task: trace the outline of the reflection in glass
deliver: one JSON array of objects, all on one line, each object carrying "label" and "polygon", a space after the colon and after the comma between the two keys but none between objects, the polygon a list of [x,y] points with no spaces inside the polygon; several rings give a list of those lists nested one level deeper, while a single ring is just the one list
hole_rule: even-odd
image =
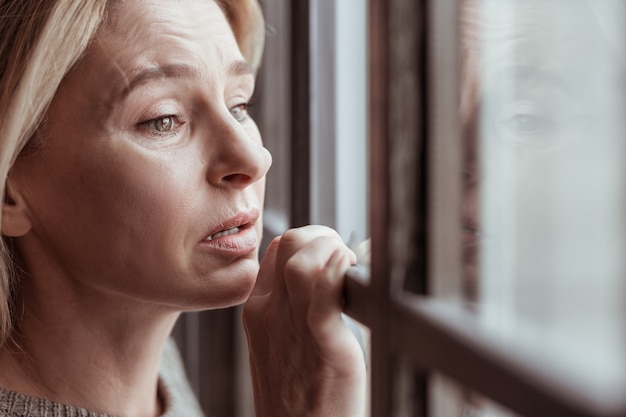
[{"label": "reflection in glass", "polygon": [[601,393],[626,381],[626,326],[622,325],[626,314],[626,78],[625,58],[626,4],[620,0],[463,0],[461,16],[461,113],[464,143],[463,274],[466,299],[476,302],[482,318],[496,331],[541,347],[542,360],[555,361],[566,377],[584,378]]}]

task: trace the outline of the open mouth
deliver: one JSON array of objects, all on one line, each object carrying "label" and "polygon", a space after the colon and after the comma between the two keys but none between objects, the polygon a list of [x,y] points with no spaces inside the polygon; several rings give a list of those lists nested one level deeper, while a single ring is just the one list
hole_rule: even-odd
[{"label": "open mouth", "polygon": [[250,239],[250,235],[249,230],[253,229],[260,215],[259,214],[258,210],[249,210],[247,211],[242,211],[230,218],[221,222],[208,232],[201,241],[206,243],[211,242],[213,246],[217,244],[221,245],[228,243],[229,245],[234,243],[237,240],[246,239]]},{"label": "open mouth", "polygon": [[246,225],[241,225],[243,226],[238,226],[228,229],[221,231],[210,236],[205,239],[206,241],[210,241],[221,237],[226,236],[234,235],[238,233],[246,227]]}]

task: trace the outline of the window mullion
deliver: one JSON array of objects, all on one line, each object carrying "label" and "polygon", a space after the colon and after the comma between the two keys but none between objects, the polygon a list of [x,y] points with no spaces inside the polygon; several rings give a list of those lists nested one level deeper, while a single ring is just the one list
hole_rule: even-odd
[{"label": "window mullion", "polygon": [[388,44],[388,2],[384,0],[369,0],[369,106],[370,182],[371,250],[372,254],[371,265],[372,278],[369,288],[369,302],[372,310],[376,312],[367,323],[371,331],[371,416],[389,416],[392,406],[392,374],[390,353],[387,333],[388,329],[389,293],[390,284],[389,275],[389,266],[387,254],[388,244],[389,206],[387,157],[388,153],[387,133],[388,121]]},{"label": "window mullion", "polygon": [[291,3],[291,20],[292,110],[291,172],[291,206],[290,221],[292,228],[310,223],[311,214],[310,210],[311,192],[310,188],[311,176],[310,162],[311,122],[311,58],[310,54],[311,40],[311,9],[310,0],[298,0]]}]

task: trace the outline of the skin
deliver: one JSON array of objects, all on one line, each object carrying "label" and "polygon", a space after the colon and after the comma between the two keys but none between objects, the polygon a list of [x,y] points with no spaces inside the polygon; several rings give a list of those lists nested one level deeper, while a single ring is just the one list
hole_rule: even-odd
[{"label": "skin", "polygon": [[365,416],[366,369],[360,346],[342,321],[340,300],[344,274],[357,257],[345,248],[336,232],[324,227],[311,226],[289,231],[271,243],[261,265],[257,284],[244,309],[244,323],[249,343],[256,416],[278,417],[301,416]]},{"label": "skin", "polygon": [[[229,307],[246,301],[257,283],[245,313],[255,380],[277,388],[275,392],[295,390],[295,399],[286,402],[263,390],[255,390],[258,416],[301,415],[305,403],[312,415],[360,415],[364,401],[364,365],[360,348],[339,319],[342,276],[355,258],[332,230],[315,226],[291,231],[271,245],[257,280],[264,178],[272,160],[245,108],[254,91],[254,75],[248,69],[222,12],[214,2],[191,0],[171,3],[149,0],[116,3],[80,65],[70,73],[57,93],[42,128],[42,145],[20,158],[13,167],[8,182],[9,197],[3,205],[2,233],[13,237],[21,257],[21,319],[14,339],[19,349],[7,344],[0,352],[0,386],[100,412],[125,416],[156,416],[163,411],[157,396],[157,378],[163,346],[180,311]],[[205,241],[210,234],[242,224],[243,228],[232,235]],[[284,361],[279,350],[298,359]],[[328,393],[341,393],[328,402]]]}]

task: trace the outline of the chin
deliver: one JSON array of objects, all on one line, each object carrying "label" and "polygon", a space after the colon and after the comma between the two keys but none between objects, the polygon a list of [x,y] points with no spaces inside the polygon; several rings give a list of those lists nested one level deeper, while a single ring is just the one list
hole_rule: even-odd
[{"label": "chin", "polygon": [[256,283],[258,271],[258,265],[253,273],[247,274],[237,281],[240,283],[230,297],[225,297],[225,300],[229,299],[233,301],[224,307],[230,307],[234,306],[239,305],[247,301],[249,297],[253,290]]},{"label": "chin", "polygon": [[196,288],[191,296],[187,298],[186,302],[181,306],[183,311],[198,311],[209,310],[233,307],[241,304],[247,301],[256,283],[259,267],[258,261],[249,259],[233,268],[226,270],[220,272],[220,277],[213,277],[209,280],[205,280],[206,285],[201,288]]}]

